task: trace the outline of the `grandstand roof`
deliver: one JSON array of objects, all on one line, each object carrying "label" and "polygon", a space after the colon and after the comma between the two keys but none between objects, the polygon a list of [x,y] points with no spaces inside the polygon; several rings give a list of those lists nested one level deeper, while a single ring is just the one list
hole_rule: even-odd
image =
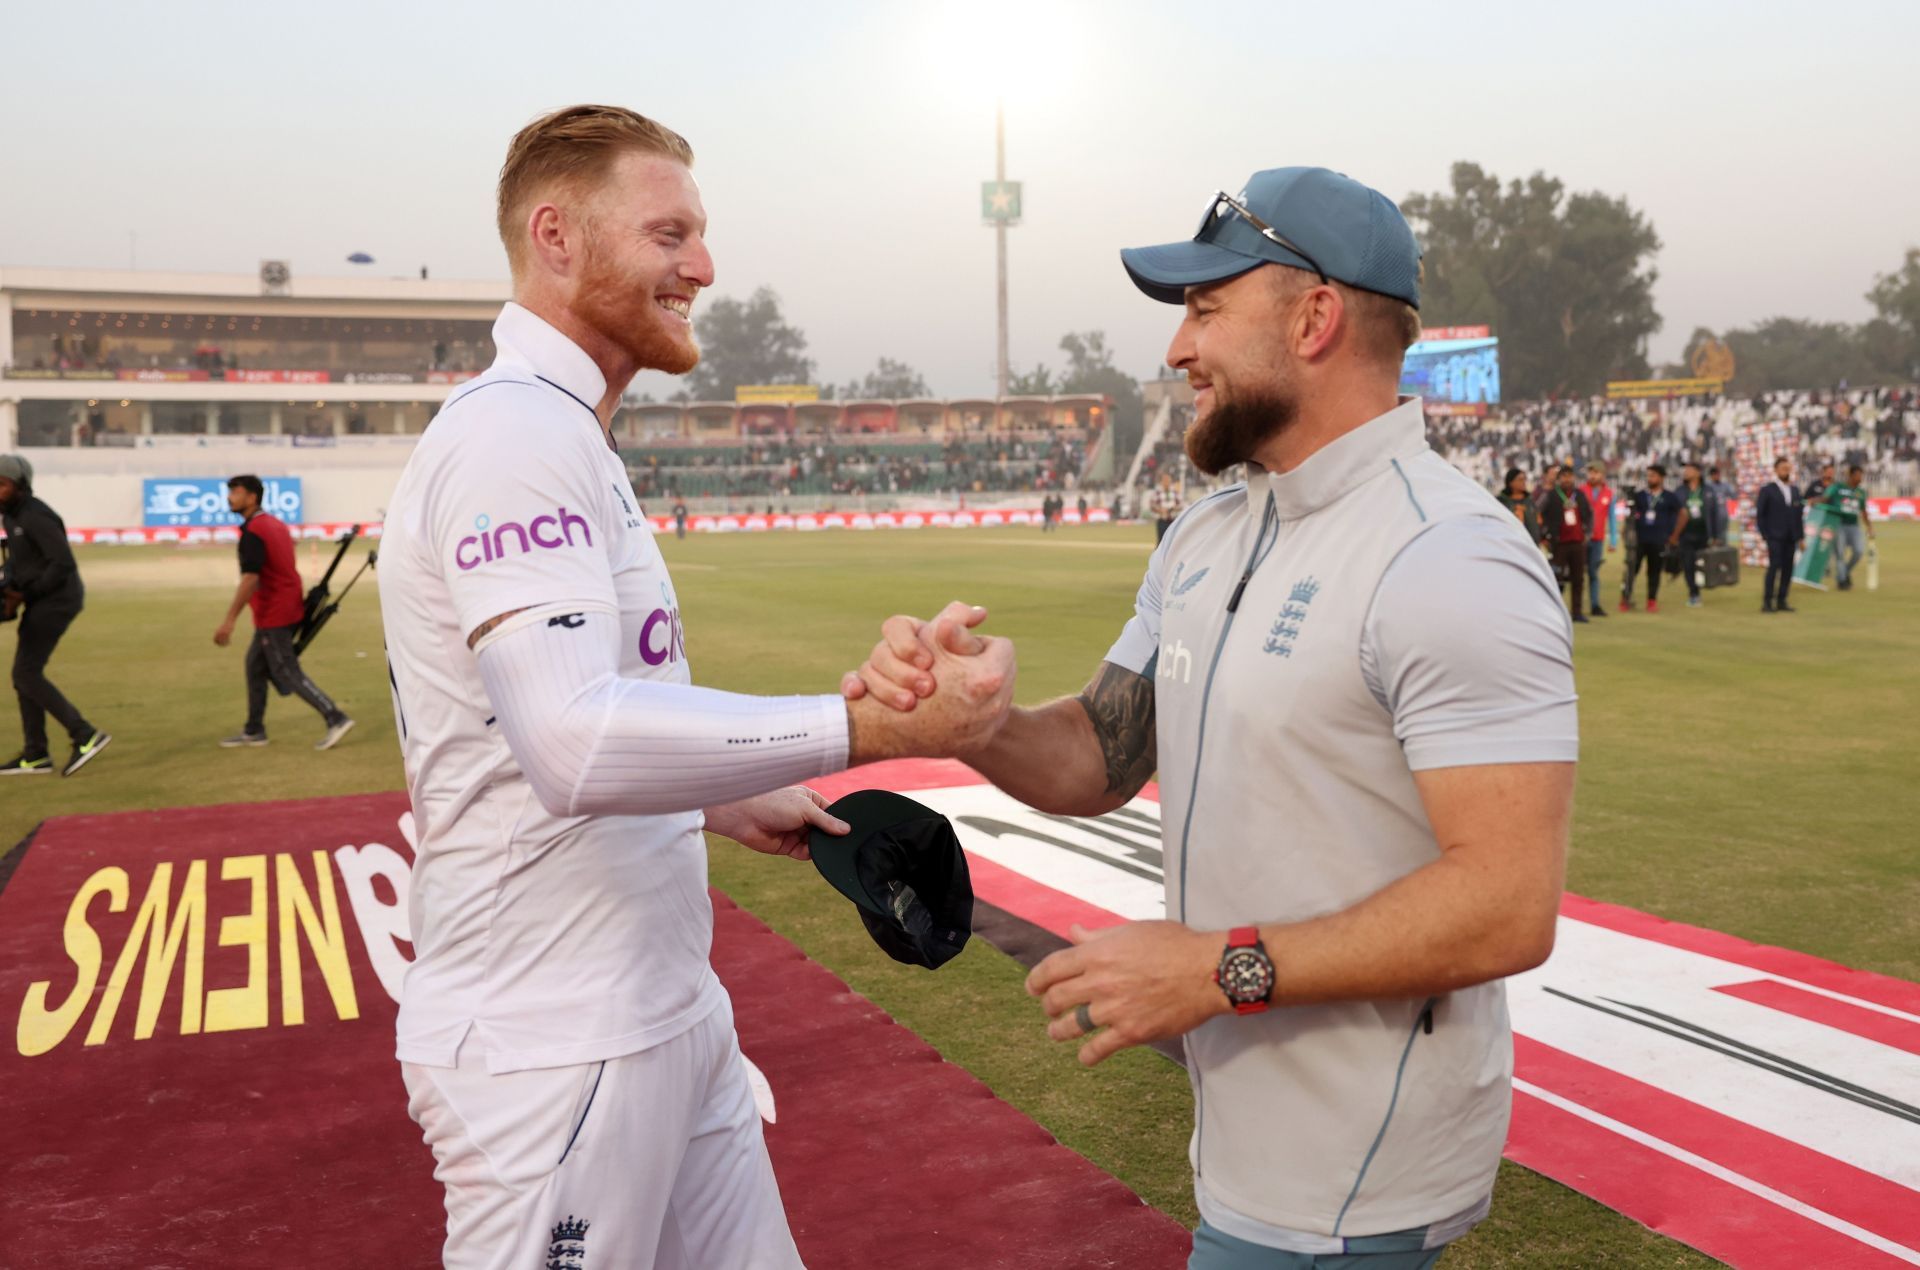
[{"label": "grandstand roof", "polygon": [[367,301],[383,303],[463,304],[495,308],[511,297],[510,283],[504,280],[446,280],[365,276],[330,277],[292,272],[285,286],[269,295],[257,273],[207,273],[49,268],[0,265],[0,293],[13,293],[17,305],[30,294],[41,303],[51,306],[62,296],[71,307],[81,296],[91,303],[110,304],[122,299],[150,304],[157,300],[211,299]]}]

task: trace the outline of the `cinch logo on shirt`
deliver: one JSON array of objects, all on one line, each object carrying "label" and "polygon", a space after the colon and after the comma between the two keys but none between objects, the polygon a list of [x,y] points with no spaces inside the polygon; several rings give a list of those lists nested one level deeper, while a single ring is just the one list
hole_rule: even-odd
[{"label": "cinch logo on shirt", "polygon": [[652,611],[642,624],[638,645],[639,654],[648,665],[653,666],[676,662],[685,656],[684,631],[679,612],[668,587],[663,582],[661,589],[666,606]]},{"label": "cinch logo on shirt", "polygon": [[485,513],[476,516],[474,523],[477,534],[463,538],[456,545],[455,562],[463,572],[505,557],[511,544],[517,543],[517,554],[526,554],[535,549],[554,549],[575,546],[573,531],[577,526],[586,546],[593,546],[590,528],[586,519],[560,506],[555,514],[538,516],[526,524],[510,521],[494,525]]},{"label": "cinch logo on shirt", "polygon": [[1163,647],[1159,655],[1157,677],[1190,685],[1194,657],[1182,640],[1177,639],[1170,645]]}]

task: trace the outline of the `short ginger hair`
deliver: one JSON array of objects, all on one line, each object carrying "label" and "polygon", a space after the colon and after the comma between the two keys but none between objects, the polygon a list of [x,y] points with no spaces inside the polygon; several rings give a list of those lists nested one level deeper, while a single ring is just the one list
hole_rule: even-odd
[{"label": "short ginger hair", "polygon": [[525,126],[512,140],[500,173],[497,195],[497,223],[513,274],[519,275],[525,256],[525,220],[536,199],[558,186],[574,193],[588,192],[604,180],[618,156],[630,152],[657,154],[691,167],[694,155],[690,144],[678,133],[631,110],[616,106],[578,105],[554,111]]}]

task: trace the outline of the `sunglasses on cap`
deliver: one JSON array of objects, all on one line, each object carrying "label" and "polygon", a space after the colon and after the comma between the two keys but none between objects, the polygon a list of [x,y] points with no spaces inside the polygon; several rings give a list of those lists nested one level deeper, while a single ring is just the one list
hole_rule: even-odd
[{"label": "sunglasses on cap", "polygon": [[1233,216],[1243,219],[1265,238],[1300,257],[1310,265],[1322,284],[1329,284],[1331,280],[1310,254],[1254,214],[1242,201],[1220,189],[1209,198],[1199,226],[1193,237],[1196,242],[1213,243],[1221,227]]}]

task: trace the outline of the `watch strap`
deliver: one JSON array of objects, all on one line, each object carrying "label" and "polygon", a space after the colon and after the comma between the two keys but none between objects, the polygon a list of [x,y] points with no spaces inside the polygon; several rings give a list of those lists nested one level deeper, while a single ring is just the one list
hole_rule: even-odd
[{"label": "watch strap", "polygon": [[[1222,955],[1222,969],[1227,957],[1238,949],[1255,949],[1267,963],[1270,975],[1272,971],[1271,957],[1267,955],[1256,926],[1244,926],[1230,929],[1226,948]],[[1273,985],[1270,977],[1268,988],[1268,999],[1254,1002],[1242,1002],[1235,999],[1226,989],[1223,973],[1217,969],[1214,976],[1215,982],[1227,996],[1236,1014],[1244,1015],[1262,1012],[1270,1008],[1270,999]]]}]

